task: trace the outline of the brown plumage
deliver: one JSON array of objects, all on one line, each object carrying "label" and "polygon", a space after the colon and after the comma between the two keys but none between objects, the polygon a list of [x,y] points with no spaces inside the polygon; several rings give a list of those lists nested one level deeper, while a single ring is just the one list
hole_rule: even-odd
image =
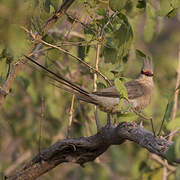
[{"label": "brown plumage", "polygon": [[103,89],[97,92],[93,92],[91,93],[85,90],[81,87],[75,84],[59,75],[58,75],[34,61],[32,58],[25,56],[29,60],[42,68],[47,71],[50,75],[49,77],[53,79],[57,82],[61,84],[60,85],[54,84],[54,85],[71,93],[76,95],[80,100],[97,105],[100,109],[101,110],[105,112],[114,114],[115,113],[124,113],[132,110],[131,109],[129,105],[130,104],[135,110],[139,111],[143,110],[150,102],[152,96],[153,90],[153,68],[152,61],[145,59],[143,60],[143,64],[140,75],[135,79],[124,84],[127,89],[129,101],[125,100],[124,101],[121,109],[118,108],[119,101],[120,97],[120,95],[115,86]]}]

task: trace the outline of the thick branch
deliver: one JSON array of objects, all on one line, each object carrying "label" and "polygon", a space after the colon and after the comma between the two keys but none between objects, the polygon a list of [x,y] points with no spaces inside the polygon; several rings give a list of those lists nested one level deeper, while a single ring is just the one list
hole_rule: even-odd
[{"label": "thick branch", "polygon": [[83,166],[85,162],[86,163],[95,159],[107,150],[110,145],[118,145],[122,144],[125,140],[129,140],[134,142],[145,148],[149,151],[158,155],[163,158],[166,158],[166,153],[169,148],[172,144],[172,142],[168,142],[165,138],[154,137],[153,133],[152,133],[141,127],[135,124],[127,122],[122,122],[118,126],[106,127],[102,128],[97,134],[89,137],[75,138],[66,139],[58,141],[58,142],[46,149],[42,150],[40,154],[38,154],[27,164],[14,175],[7,177],[8,180],[16,179],[21,180],[21,179],[25,180],[26,179],[31,180],[36,178],[47,172],[58,165],[64,162],[72,162],[77,163]]}]

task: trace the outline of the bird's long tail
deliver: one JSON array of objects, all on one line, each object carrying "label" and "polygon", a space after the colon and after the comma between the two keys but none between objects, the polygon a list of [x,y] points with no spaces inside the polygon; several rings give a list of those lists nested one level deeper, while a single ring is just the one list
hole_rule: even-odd
[{"label": "bird's long tail", "polygon": [[36,65],[45,70],[48,74],[46,74],[46,76],[55,81],[59,83],[58,85],[54,83],[51,82],[51,84],[70,93],[76,95],[80,100],[97,105],[99,105],[98,104],[95,98],[93,98],[89,92],[85,90],[81,87],[66,79],[60,75],[55,73],[47,68],[43,66],[36,61],[32,58],[25,55],[24,55],[26,58]]}]

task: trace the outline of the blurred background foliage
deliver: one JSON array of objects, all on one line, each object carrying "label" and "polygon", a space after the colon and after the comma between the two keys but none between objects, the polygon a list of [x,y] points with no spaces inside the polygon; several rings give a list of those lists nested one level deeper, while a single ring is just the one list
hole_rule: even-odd
[{"label": "blurred background foliage", "polygon": [[[55,49],[33,42],[28,34],[23,31],[21,27],[24,27],[43,36],[43,40],[58,45],[93,66],[95,65],[97,43],[101,44],[99,69],[112,81],[117,77],[124,81],[135,78],[140,70],[142,56],[151,56],[154,64],[154,79],[155,85],[153,98],[150,105],[144,111],[146,115],[153,118],[155,128],[158,133],[163,117],[165,118],[162,135],[167,135],[176,128],[180,127],[180,111],[178,106],[177,115],[174,121],[171,121],[171,116],[173,103],[172,98],[175,88],[178,59],[178,49],[180,45],[180,14],[179,10],[180,0],[110,0],[77,0],[67,12],[47,34],[43,35],[42,26],[54,12],[58,9],[63,0],[0,0],[0,86],[4,83],[14,63],[20,60],[23,54],[30,53],[33,47],[33,53],[40,63],[91,91],[93,90],[93,74],[84,66],[71,57]],[[0,111],[0,173],[9,172],[9,168],[21,157],[27,160],[38,152],[38,148],[40,129],[40,120],[44,114],[42,121],[42,131],[41,148],[45,148],[58,140],[66,137],[67,126],[72,96],[50,84],[51,80],[46,77],[42,71],[27,63],[19,73],[11,88],[11,92],[6,98]],[[74,164],[62,164],[39,179],[123,179],[161,179],[163,166],[151,157],[149,152],[134,143],[127,142],[120,146],[114,146],[92,163],[88,163],[84,168]],[[74,106],[73,121],[71,135],[73,137],[88,136],[96,133],[93,106],[76,100]],[[177,133],[174,139],[176,143],[168,153],[169,160],[176,156],[180,158],[180,139]],[[135,120],[139,123],[139,118],[132,113],[126,116],[116,117],[116,124],[120,121],[130,121]],[[180,168],[177,166],[177,170],[170,174],[169,179],[179,179]],[[106,114],[99,111],[98,115],[102,125],[106,123]],[[98,76],[98,89],[108,86],[102,78]],[[146,121],[143,126],[151,131],[151,123]],[[29,152],[30,156],[24,156]]]}]

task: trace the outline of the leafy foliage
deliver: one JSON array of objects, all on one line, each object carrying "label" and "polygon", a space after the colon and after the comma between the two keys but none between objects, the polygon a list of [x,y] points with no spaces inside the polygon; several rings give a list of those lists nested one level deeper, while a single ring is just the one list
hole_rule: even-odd
[{"label": "leafy foliage", "polygon": [[[179,122],[180,112],[178,107],[176,118],[171,122],[171,118],[173,107],[173,101],[171,98],[168,104],[164,94],[172,94],[174,90],[176,78],[177,60],[177,48],[180,41],[179,30],[180,26],[178,13],[179,14],[180,0],[163,0],[157,1],[147,0],[124,0],[120,2],[119,0],[104,1],[94,0],[77,0],[66,13],[72,16],[64,15],[62,19],[44,36],[43,31],[43,26],[52,14],[59,9],[60,4],[64,1],[54,0],[23,0],[9,1],[1,0],[0,6],[0,85],[3,85],[13,65],[21,59],[23,54],[27,54],[33,51],[39,62],[49,68],[53,71],[59,73],[67,78],[91,91],[93,88],[93,76],[91,71],[78,62],[73,58],[55,49],[39,44],[35,41],[24,31],[22,27],[43,36],[43,40],[47,42],[61,47],[94,67],[95,63],[97,48],[97,44],[101,45],[100,59],[99,64],[99,70],[114,83],[122,97],[128,98],[126,89],[123,83],[128,79],[124,77],[135,78],[140,69],[141,63],[141,59],[152,54],[155,70],[154,75],[155,85],[153,99],[149,107],[145,110],[145,114],[153,117],[155,129],[159,129],[161,122],[164,116],[166,124],[162,127],[166,136],[172,131],[180,126]],[[39,122],[43,113],[41,148],[46,147],[56,141],[60,138],[64,138],[66,134],[68,115],[71,103],[71,95],[51,85],[53,80],[46,77],[45,73],[38,69],[26,64],[19,74],[11,88],[11,92],[6,98],[0,112],[0,146],[1,150],[0,157],[0,172],[4,171],[22,154],[30,149],[32,153],[37,152],[39,140]],[[128,143],[118,147],[113,147],[107,153],[100,157],[100,163],[90,163],[83,169],[79,167],[71,165],[63,165],[55,173],[42,177],[45,179],[68,179],[72,178],[77,179],[94,178],[103,179],[161,179],[162,175],[162,168],[160,164],[152,159],[148,158],[148,152],[134,144]],[[72,132],[72,137],[88,136],[96,132],[95,124],[93,120],[94,112],[92,105],[84,104],[76,100],[74,106]],[[175,134],[175,143],[166,154],[170,163],[175,157],[179,158],[180,154],[179,150],[180,138],[178,134]],[[119,117],[114,117],[120,121],[140,120],[133,112]],[[99,111],[98,114],[102,126],[106,123],[106,114]],[[106,87],[106,83],[102,78],[98,76],[98,88]],[[170,179],[179,178],[179,168],[176,173],[171,174]],[[144,126],[150,129],[151,127],[149,122],[144,122]],[[45,105],[42,109],[43,97]],[[124,102],[122,98],[120,105]]]}]

